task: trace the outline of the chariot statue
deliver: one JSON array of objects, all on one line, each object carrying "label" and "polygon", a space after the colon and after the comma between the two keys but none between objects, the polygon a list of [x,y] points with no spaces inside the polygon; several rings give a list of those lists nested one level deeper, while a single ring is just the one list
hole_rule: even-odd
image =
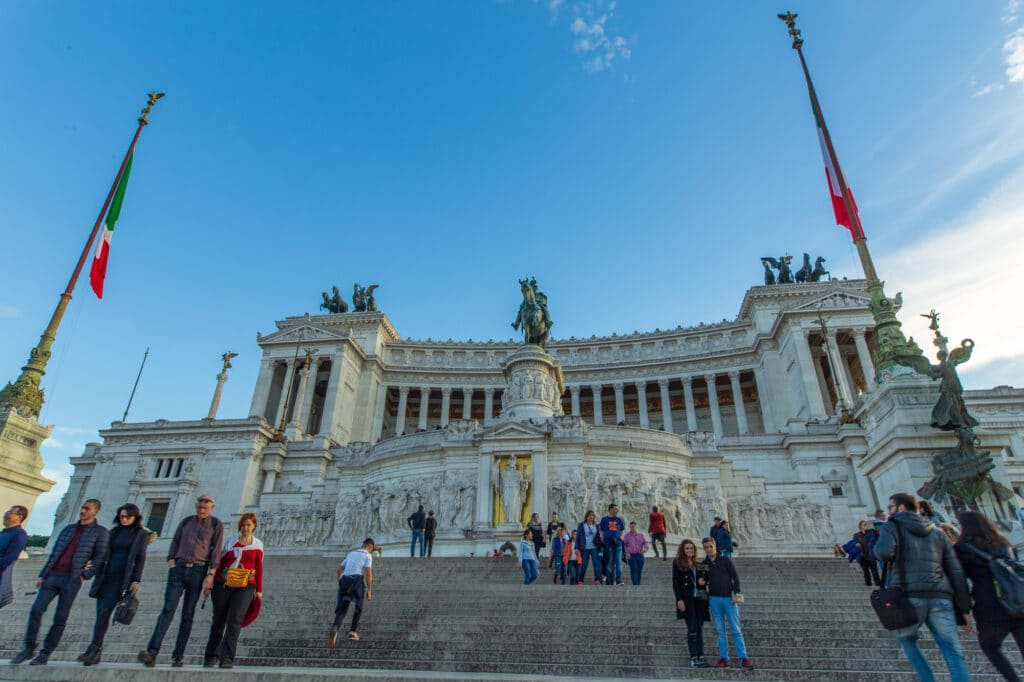
[{"label": "chariot statue", "polygon": [[523,300],[519,308],[516,319],[512,324],[513,329],[523,331],[525,343],[529,345],[537,345],[543,348],[546,344],[550,329],[553,324],[548,309],[546,296],[538,290],[537,282],[535,278],[519,280],[523,296]]},{"label": "chariot statue", "polygon": [[353,306],[355,312],[370,312],[377,310],[373,293],[379,286],[375,284],[365,288],[355,282],[353,294]]},{"label": "chariot statue", "polygon": [[322,292],[323,302],[319,307],[331,314],[348,313],[348,304],[341,298],[339,290],[337,286],[332,286],[332,296],[328,296],[327,292]]}]

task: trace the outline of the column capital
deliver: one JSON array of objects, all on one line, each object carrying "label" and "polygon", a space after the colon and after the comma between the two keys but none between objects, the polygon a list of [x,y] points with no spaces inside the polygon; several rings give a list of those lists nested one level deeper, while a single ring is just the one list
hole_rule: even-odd
[{"label": "column capital", "polygon": [[737,380],[739,379],[740,371],[738,370],[731,370],[727,373],[730,380]]},{"label": "column capital", "polygon": [[624,382],[616,382],[612,384],[612,386],[616,393],[620,393],[623,392],[624,388]]},{"label": "column capital", "polygon": [[443,396],[447,397],[451,397],[450,396],[452,392],[452,388],[450,387],[442,387],[441,391]]},{"label": "column capital", "polygon": [[600,394],[603,388],[603,384],[591,384],[591,389],[594,394]]},{"label": "column capital", "polygon": [[688,375],[681,377],[681,381],[683,382],[684,386],[691,386],[694,377],[689,375]]},{"label": "column capital", "polygon": [[860,327],[855,327],[851,328],[851,331],[855,337],[864,337],[866,333],[867,328],[863,326],[858,326]]},{"label": "column capital", "polygon": [[581,390],[582,386],[578,385],[571,385],[567,387],[569,389],[571,394],[578,394]]},{"label": "column capital", "polygon": [[659,387],[663,388],[667,388],[669,386],[670,380],[666,378],[660,378],[657,380]]},{"label": "column capital", "polygon": [[485,393],[485,395],[488,395],[493,396],[495,392],[496,389],[493,387],[488,387],[484,389]]},{"label": "column capital", "polygon": [[646,392],[648,382],[649,381],[645,380],[635,382],[635,385],[638,391]]},{"label": "column capital", "polygon": [[713,386],[716,382],[716,373],[707,373],[703,375],[704,381]]},{"label": "column capital", "polygon": [[399,392],[400,396],[407,396],[410,390],[410,387],[406,386],[401,386],[397,388],[399,388]]},{"label": "column capital", "polygon": [[432,391],[431,387],[427,386],[421,386],[419,390],[424,394],[428,394]]}]

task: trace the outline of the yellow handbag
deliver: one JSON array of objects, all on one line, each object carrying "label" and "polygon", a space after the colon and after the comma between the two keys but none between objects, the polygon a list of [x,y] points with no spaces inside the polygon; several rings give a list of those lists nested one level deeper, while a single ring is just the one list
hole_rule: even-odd
[{"label": "yellow handbag", "polygon": [[242,588],[247,587],[254,578],[255,571],[240,567],[235,568],[230,568],[226,569],[225,580],[225,585],[230,588]]}]

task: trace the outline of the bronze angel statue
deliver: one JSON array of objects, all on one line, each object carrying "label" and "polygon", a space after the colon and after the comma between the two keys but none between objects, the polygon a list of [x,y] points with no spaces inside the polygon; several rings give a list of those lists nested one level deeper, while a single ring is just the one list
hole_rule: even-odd
[{"label": "bronze angel statue", "polygon": [[[772,257],[761,257],[762,263],[766,263],[778,270],[777,281],[778,284],[789,284],[794,283],[794,279],[790,264],[792,260],[792,256],[786,255],[776,259]],[[766,284],[768,283],[766,276]]]},{"label": "bronze angel statue", "polygon": [[933,365],[922,355],[904,355],[897,358],[900,364],[912,367],[920,374],[940,380],[940,396],[932,411],[931,426],[946,431],[956,431],[960,429],[971,429],[978,425],[978,421],[968,413],[963,397],[963,388],[957,372],[956,367],[970,359],[975,344],[972,339],[964,339],[959,347],[948,351],[947,340],[938,329],[938,314],[933,311],[926,318],[931,319],[930,329],[934,330],[936,337],[933,342],[939,349],[937,356],[939,364]]},{"label": "bronze angel statue", "polygon": [[227,369],[232,368],[231,360],[240,354],[230,351],[226,352],[227,353],[222,354],[223,370]]}]

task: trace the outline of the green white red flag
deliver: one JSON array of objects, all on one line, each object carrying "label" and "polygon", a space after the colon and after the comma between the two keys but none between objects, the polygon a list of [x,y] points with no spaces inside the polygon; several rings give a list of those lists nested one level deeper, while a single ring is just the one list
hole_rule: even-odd
[{"label": "green white red flag", "polygon": [[106,217],[105,226],[99,238],[94,258],[90,272],[90,280],[91,286],[98,298],[102,299],[103,295],[104,282],[110,253],[110,247],[115,224],[119,217],[133,161],[133,154],[129,158],[117,187]]},{"label": "green white red flag", "polygon": [[[824,162],[827,181],[835,217],[836,223],[847,228],[854,239],[864,236],[859,220],[854,221],[848,213],[836,170],[829,152],[823,120],[820,110],[812,96],[812,110],[815,118],[819,140]],[[848,187],[850,204],[853,208],[854,212],[858,212],[852,192]]]}]

